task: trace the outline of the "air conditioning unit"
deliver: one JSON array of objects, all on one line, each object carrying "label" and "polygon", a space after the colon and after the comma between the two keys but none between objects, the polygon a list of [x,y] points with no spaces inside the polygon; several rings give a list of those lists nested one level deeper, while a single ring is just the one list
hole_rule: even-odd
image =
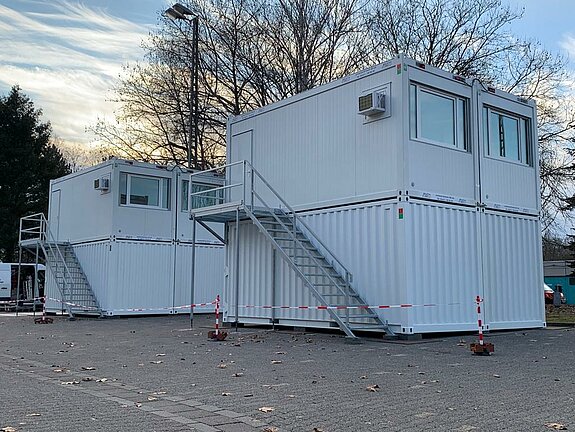
[{"label": "air conditioning unit", "polygon": [[95,179],[94,182],[94,188],[95,190],[104,191],[108,191],[110,187],[110,179],[107,177],[100,177],[102,178]]},{"label": "air conditioning unit", "polygon": [[373,92],[360,96],[358,100],[359,109],[358,114],[367,116],[371,116],[384,113],[386,109],[385,108],[385,93],[381,91],[373,91]]}]

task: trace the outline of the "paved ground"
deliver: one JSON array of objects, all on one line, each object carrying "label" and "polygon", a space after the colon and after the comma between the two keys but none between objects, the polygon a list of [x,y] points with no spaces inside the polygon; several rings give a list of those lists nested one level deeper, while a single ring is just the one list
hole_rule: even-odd
[{"label": "paved ground", "polygon": [[475,357],[467,349],[474,336],[452,336],[405,344],[368,340],[356,345],[337,335],[242,328],[222,343],[208,342],[206,335],[212,317],[197,319],[195,330],[187,330],[187,317],[142,318],[68,321],[60,317],[51,325],[34,325],[31,317],[8,317],[0,315],[0,430],[11,427],[18,431],[264,431],[382,431],[549,431],[551,422],[575,431],[575,329],[552,329],[491,334],[487,339],[495,344],[496,354],[490,357]]}]

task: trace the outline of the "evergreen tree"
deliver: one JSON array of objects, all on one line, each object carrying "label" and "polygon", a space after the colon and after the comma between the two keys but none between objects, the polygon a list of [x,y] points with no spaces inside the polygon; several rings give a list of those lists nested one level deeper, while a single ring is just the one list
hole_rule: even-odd
[{"label": "evergreen tree", "polygon": [[59,150],[51,143],[51,123],[41,121],[41,110],[35,109],[33,102],[16,86],[11,89],[9,96],[0,96],[0,261],[14,262],[17,258],[19,219],[24,216],[40,212],[47,213],[48,208],[49,180],[68,174],[70,169]]}]

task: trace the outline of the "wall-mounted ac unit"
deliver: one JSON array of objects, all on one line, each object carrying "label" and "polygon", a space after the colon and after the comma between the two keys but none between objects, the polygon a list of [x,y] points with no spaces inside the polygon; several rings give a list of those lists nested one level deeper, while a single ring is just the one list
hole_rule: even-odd
[{"label": "wall-mounted ac unit", "polygon": [[358,114],[367,116],[371,116],[384,113],[386,111],[385,104],[385,93],[381,91],[374,91],[367,94],[360,96],[358,100],[359,109]]},{"label": "wall-mounted ac unit", "polygon": [[94,189],[105,192],[109,190],[110,186],[110,179],[107,177],[100,177],[102,178],[95,179],[94,182]]}]

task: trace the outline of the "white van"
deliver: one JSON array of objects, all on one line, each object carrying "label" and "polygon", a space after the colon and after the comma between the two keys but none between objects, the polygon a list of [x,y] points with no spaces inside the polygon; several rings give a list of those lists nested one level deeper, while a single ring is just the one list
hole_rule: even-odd
[{"label": "white van", "polygon": [[[30,301],[36,297],[44,296],[45,269],[44,265],[38,263],[38,287],[35,286],[35,271],[34,273],[35,264],[31,263],[22,263],[20,270],[20,291],[19,300],[26,302]],[[19,263],[0,263],[0,301],[5,301],[16,300],[18,293],[17,278]]]},{"label": "white van", "polygon": [[10,300],[11,296],[11,264],[4,263],[0,263],[0,301]]}]

